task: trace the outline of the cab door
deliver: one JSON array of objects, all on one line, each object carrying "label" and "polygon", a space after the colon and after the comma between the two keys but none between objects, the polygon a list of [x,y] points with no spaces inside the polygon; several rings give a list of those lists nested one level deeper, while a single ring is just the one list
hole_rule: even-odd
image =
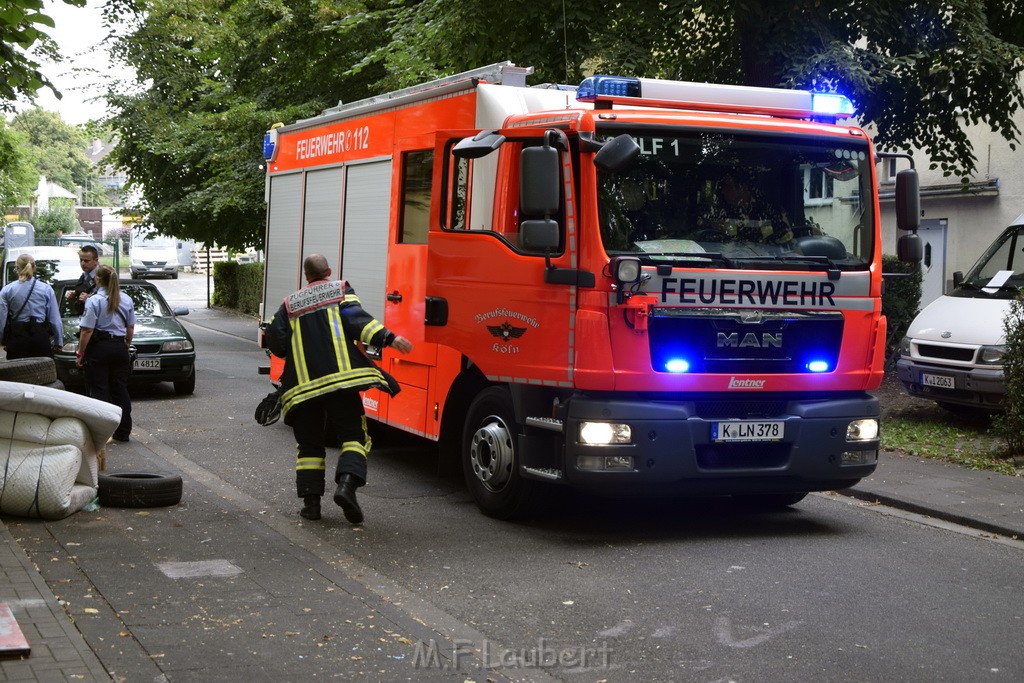
[{"label": "cab door", "polygon": [[[493,152],[478,157],[460,156],[456,144],[475,134],[439,136],[435,149],[435,183],[441,193],[434,203],[428,244],[425,339],[455,350],[493,381],[572,388],[573,384],[574,344],[574,318],[578,285],[592,283],[594,275],[577,270],[576,218],[579,214],[571,151],[565,134],[547,135],[561,144],[555,151],[555,186],[543,188],[554,193],[558,206],[548,215],[531,215],[523,209],[519,189],[533,187],[523,150],[545,146],[545,130],[508,129],[493,134],[506,138]],[[548,248],[537,248],[534,240],[538,221],[554,230],[554,240]],[[486,132],[478,137],[488,145]]]}]

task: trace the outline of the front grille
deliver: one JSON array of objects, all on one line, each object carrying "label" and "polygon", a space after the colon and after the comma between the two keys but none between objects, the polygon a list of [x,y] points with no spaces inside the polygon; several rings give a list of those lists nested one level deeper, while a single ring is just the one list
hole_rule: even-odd
[{"label": "front grille", "polygon": [[751,419],[785,417],[788,413],[786,412],[787,402],[782,400],[700,400],[695,403],[696,414],[703,419]]},{"label": "front grille", "polygon": [[930,344],[918,344],[918,354],[923,357],[964,362],[970,362],[974,360],[975,350],[970,348],[952,347]]},{"label": "front grille", "polygon": [[697,445],[695,448],[697,465],[704,470],[774,469],[784,467],[789,459],[790,445],[785,443],[758,443],[744,442],[742,443]]},{"label": "front grille", "polygon": [[652,369],[664,373],[673,361],[685,360],[688,373],[728,373],[761,374],[806,373],[811,362],[825,362],[829,371],[837,366],[843,336],[844,320],[841,313],[828,312],[758,311],[710,309],[702,310],[658,309],[661,314],[650,317],[648,327]]},{"label": "front grille", "polygon": [[158,354],[161,348],[161,344],[141,344],[135,343],[136,348],[139,354]]}]

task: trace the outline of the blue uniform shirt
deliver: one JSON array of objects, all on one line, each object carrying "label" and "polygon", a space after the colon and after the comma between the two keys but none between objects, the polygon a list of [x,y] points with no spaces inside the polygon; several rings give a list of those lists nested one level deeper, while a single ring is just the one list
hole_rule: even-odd
[{"label": "blue uniform shirt", "polygon": [[59,313],[56,298],[51,286],[41,281],[30,279],[26,281],[19,280],[9,283],[0,290],[0,338],[2,336],[8,315],[18,314],[16,320],[24,322],[31,320],[48,323],[53,334],[55,346],[63,346],[63,327]]},{"label": "blue uniform shirt", "polygon": [[111,313],[107,311],[108,301],[106,289],[101,286],[96,293],[88,298],[85,303],[85,310],[80,322],[80,327],[106,332],[114,336],[122,337],[126,335],[126,329],[127,325],[135,326],[136,322],[136,317],[131,297],[121,294],[119,307],[120,315],[116,312]]}]

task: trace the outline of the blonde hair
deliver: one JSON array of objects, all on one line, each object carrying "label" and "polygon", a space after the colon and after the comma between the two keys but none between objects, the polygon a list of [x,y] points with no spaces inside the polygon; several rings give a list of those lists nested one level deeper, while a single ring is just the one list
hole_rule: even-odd
[{"label": "blonde hair", "polygon": [[15,267],[19,281],[27,281],[35,276],[36,268],[34,257],[29,254],[20,254],[15,261]]},{"label": "blonde hair", "polygon": [[107,313],[114,313],[119,307],[121,295],[118,276],[113,268],[107,265],[102,265],[97,268],[95,278],[97,285],[106,289],[107,299]]}]

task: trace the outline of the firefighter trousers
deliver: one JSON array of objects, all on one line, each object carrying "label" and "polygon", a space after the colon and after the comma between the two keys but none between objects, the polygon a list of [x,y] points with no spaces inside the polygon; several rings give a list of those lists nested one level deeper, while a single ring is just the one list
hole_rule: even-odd
[{"label": "firefighter trousers", "polygon": [[337,391],[302,402],[291,409],[288,422],[293,429],[297,445],[296,468],[296,482],[298,496],[321,495],[325,492],[325,432],[329,429],[335,434],[341,450],[334,478],[336,483],[344,473],[355,475],[359,486],[364,485],[367,477],[367,457],[371,448],[371,441],[366,428],[366,421],[360,393],[356,391]]}]

